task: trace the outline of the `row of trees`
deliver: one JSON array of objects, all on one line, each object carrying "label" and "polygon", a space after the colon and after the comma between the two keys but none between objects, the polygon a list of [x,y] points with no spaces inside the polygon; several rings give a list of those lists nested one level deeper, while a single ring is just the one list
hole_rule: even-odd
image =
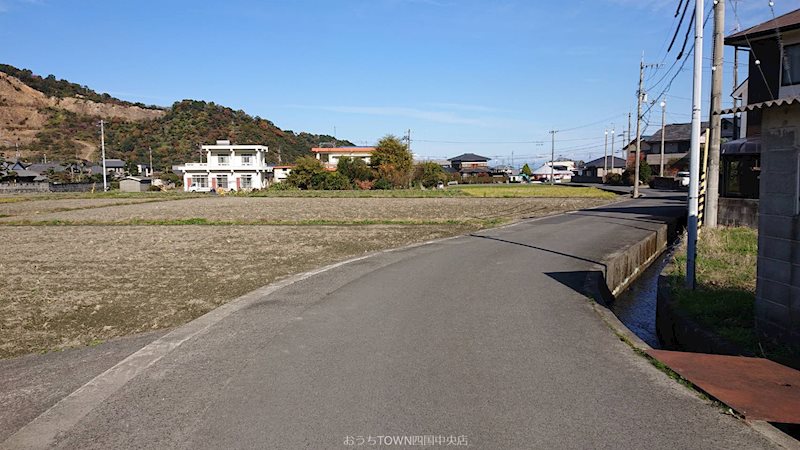
[{"label": "row of trees", "polygon": [[414,185],[421,185],[427,188],[435,187],[438,183],[448,181],[448,176],[441,166],[432,162],[425,162],[414,165],[412,155],[407,145],[395,136],[388,135],[378,142],[368,164],[360,158],[342,158],[338,161],[336,171],[332,172],[326,171],[322,163],[318,160],[310,156],[298,158],[296,164],[286,181],[290,185],[300,189],[322,189],[326,190],[361,189],[397,189],[408,188]]}]

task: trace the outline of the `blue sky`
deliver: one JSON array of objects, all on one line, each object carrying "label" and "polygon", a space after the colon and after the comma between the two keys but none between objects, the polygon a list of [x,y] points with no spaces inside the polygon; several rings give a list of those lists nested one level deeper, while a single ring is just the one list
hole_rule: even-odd
[{"label": "blue sky", "polygon": [[[0,0],[0,61],[77,82],[128,100],[163,105],[185,98],[212,101],[270,119],[281,128],[331,134],[361,144],[370,144],[387,133],[400,135],[411,128],[413,152],[423,157],[447,157],[470,151],[492,157],[498,162],[536,163],[550,154],[550,129],[568,130],[557,134],[556,153],[585,160],[603,155],[603,131],[614,123],[618,132],[627,126],[627,112],[634,110],[639,61],[643,51],[647,62],[665,62],[665,68],[647,73],[648,86],[661,79],[674,59],[675,51],[665,58],[665,49],[675,25],[676,0],[540,1],[505,0],[312,0],[203,2],[178,0],[154,1]],[[677,76],[668,94],[668,123],[690,121],[691,60]],[[767,0],[739,0],[738,20],[744,28],[772,17]],[[799,1],[775,0],[776,15],[800,7]],[[731,90],[731,50],[726,51],[725,94]],[[657,105],[649,116],[651,133],[660,125],[660,109]],[[649,91],[652,99],[663,90],[671,75]],[[727,35],[736,21],[728,0]],[[709,78],[711,52],[705,49],[705,82]]]}]

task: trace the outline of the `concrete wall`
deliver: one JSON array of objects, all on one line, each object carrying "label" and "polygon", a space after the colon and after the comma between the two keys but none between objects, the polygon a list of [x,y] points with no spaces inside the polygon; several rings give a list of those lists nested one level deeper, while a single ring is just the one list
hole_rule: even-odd
[{"label": "concrete wall", "polygon": [[48,183],[0,183],[0,193],[15,193],[38,192],[48,192],[50,191]]},{"label": "concrete wall", "polygon": [[800,105],[796,104],[762,110],[762,174],[760,182],[758,276],[756,295],[756,326],[765,337],[800,348]]},{"label": "concrete wall", "polygon": [[718,224],[726,226],[740,226],[758,229],[758,217],[759,199],[729,198],[719,197]]}]

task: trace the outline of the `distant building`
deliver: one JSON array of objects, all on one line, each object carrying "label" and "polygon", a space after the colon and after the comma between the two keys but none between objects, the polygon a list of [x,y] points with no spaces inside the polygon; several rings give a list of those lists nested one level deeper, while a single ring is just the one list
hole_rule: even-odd
[{"label": "distant building", "polygon": [[271,173],[272,174],[271,179],[272,182],[281,182],[287,179],[294,165],[283,165],[281,166],[273,166]]},{"label": "distant building", "polygon": [[205,152],[205,162],[195,163],[187,163],[174,169],[183,173],[184,190],[192,192],[208,192],[212,190],[240,190],[263,189],[267,187],[267,173],[269,169],[266,163],[266,155],[268,151],[268,147],[260,145],[235,145],[226,140],[219,140],[213,145],[204,145],[200,148]]},{"label": "distant building", "polygon": [[[666,124],[664,128],[664,152],[665,176],[674,176],[677,172],[688,170],[689,160],[689,153],[691,145],[691,123]],[[654,175],[659,173],[661,161],[661,151],[662,129],[660,126],[651,136],[642,136],[640,156],[643,162],[650,166]],[[724,141],[733,138],[734,134],[733,120],[723,119],[721,124],[722,128],[721,139]],[[625,148],[629,155],[627,163],[632,166],[635,160],[636,141],[634,140]],[[701,127],[702,132],[709,127],[709,122],[702,122]],[[701,146],[705,141],[704,134],[701,138]]]},{"label": "distant building", "polygon": [[584,165],[580,171],[581,176],[588,177],[592,177],[605,178],[606,175],[611,174],[622,174],[625,169],[626,163],[625,159],[609,156],[599,158],[584,164]]},{"label": "distant building", "polygon": [[315,154],[317,159],[321,161],[326,169],[331,171],[336,170],[339,160],[344,157],[363,159],[362,160],[369,165],[372,154],[375,150],[375,147],[361,146],[349,146],[347,147],[322,147],[312,148],[311,151]]},{"label": "distant building", "polygon": [[130,176],[123,178],[120,182],[120,191],[125,192],[147,192],[152,184],[152,180],[150,178],[137,176]]},{"label": "distant building", "polygon": [[488,162],[492,159],[471,153],[466,153],[461,155],[448,159],[453,169],[460,171],[468,169],[486,168],[488,172]]},{"label": "distant building", "polygon": [[[125,162],[120,159],[105,159],[105,165],[107,173],[116,176],[120,176],[118,177],[124,176],[125,172]],[[102,168],[102,161],[100,165]]]}]

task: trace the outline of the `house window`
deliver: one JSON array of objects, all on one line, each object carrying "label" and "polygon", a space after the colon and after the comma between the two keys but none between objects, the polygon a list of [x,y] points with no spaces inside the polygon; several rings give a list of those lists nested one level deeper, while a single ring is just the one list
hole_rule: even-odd
[{"label": "house window", "polygon": [[198,188],[207,188],[208,186],[208,177],[205,175],[197,175],[193,177],[192,182],[193,180],[193,185]]},{"label": "house window", "polygon": [[226,175],[217,175],[216,180],[217,178],[217,187],[220,189],[228,189],[228,176]]},{"label": "house window", "polygon": [[800,44],[795,44],[793,45],[785,46],[782,64],[783,67],[781,85],[784,86],[788,86],[800,84]]},{"label": "house window", "polygon": [[253,156],[249,154],[245,154],[241,156],[242,160],[242,165],[247,166],[251,166],[253,163]]},{"label": "house window", "polygon": [[252,187],[252,175],[242,175],[241,178],[241,188],[244,189],[251,189]]},{"label": "house window", "polygon": [[229,156],[227,155],[222,155],[218,156],[218,164],[221,166],[227,166],[229,163]]}]

